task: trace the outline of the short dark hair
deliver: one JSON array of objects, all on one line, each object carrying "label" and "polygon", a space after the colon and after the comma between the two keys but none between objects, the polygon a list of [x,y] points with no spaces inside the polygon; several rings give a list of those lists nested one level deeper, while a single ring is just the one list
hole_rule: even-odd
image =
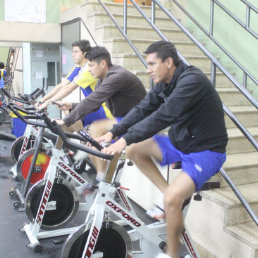
[{"label": "short dark hair", "polygon": [[80,41],[76,41],[72,43],[72,47],[76,47],[75,46],[79,47],[82,52],[85,53],[83,52],[88,52],[90,51],[92,47],[90,46],[90,42],[87,40],[78,40]]},{"label": "short dark hair", "polygon": [[100,63],[100,61],[105,60],[108,66],[108,67],[112,66],[111,58],[110,54],[106,48],[105,47],[101,47],[98,46],[94,47],[86,54],[86,58],[91,61],[96,61],[94,62]]},{"label": "short dark hair", "polygon": [[0,69],[4,69],[5,65],[3,62],[0,62]]},{"label": "short dark hair", "polygon": [[157,57],[161,58],[162,62],[163,62],[169,57],[171,57],[173,60],[175,66],[178,66],[180,61],[177,51],[173,43],[172,43],[168,41],[163,40],[155,42],[148,47],[144,52],[145,54],[156,53],[157,53]]}]

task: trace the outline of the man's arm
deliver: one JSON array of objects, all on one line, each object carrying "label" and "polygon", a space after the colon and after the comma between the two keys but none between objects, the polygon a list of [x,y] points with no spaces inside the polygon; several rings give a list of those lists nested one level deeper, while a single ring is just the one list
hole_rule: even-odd
[{"label": "man's arm", "polygon": [[78,120],[91,113],[97,110],[106,100],[112,96],[118,91],[120,90],[121,86],[121,76],[117,75],[113,76],[107,77],[107,78],[103,80],[101,84],[97,83],[96,88],[95,86],[95,91],[93,92],[79,103],[80,104],[74,105],[73,104],[73,109],[68,116],[64,117],[64,121],[67,127],[71,125]]},{"label": "man's arm", "polygon": [[113,135],[113,137],[120,136],[126,133],[128,129],[129,128],[136,124],[140,121],[147,117],[152,113],[159,108],[160,105],[159,94],[162,90],[161,85],[155,85],[155,87],[147,93],[147,95],[142,99],[140,103],[130,110],[130,111],[118,124],[114,124],[112,129],[110,131]]},{"label": "man's arm", "polygon": [[182,79],[170,96],[166,100],[160,107],[147,117],[131,127],[127,131],[122,137],[123,137],[128,145],[142,141],[147,139],[151,137],[162,130],[173,124],[175,120],[179,119],[185,115],[191,115],[191,109],[196,103],[202,99],[205,94],[205,88],[203,84],[200,80],[199,76],[191,75],[186,78]]},{"label": "man's arm", "polygon": [[62,82],[57,85],[47,94],[39,101],[44,102],[51,98],[56,94],[61,91],[61,89],[65,86],[70,83],[70,81],[66,79],[65,78]]},{"label": "man's arm", "polygon": [[54,95],[50,98],[44,103],[40,106],[40,109],[44,109],[45,108],[50,104],[67,96],[77,88],[79,86],[76,83],[72,82],[71,82],[66,86],[62,87],[61,90],[60,90]]}]

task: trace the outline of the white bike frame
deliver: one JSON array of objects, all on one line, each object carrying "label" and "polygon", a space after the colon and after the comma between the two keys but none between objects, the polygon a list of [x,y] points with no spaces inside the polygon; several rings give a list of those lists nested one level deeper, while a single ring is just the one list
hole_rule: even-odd
[{"label": "white bike frame", "polygon": [[[89,231],[88,237],[83,252],[82,257],[87,258],[95,257],[93,253],[96,245],[99,234],[107,213],[113,214],[119,217],[120,221],[114,222],[120,225],[128,225],[134,229],[127,232],[129,235],[132,241],[140,240],[145,239],[151,242],[155,247],[160,248],[159,246],[162,242],[166,242],[166,224],[163,222],[155,222],[150,224],[146,224],[138,218],[129,199],[126,194],[124,189],[117,184],[120,180],[125,162],[125,158],[121,156],[119,160],[115,158],[110,162],[109,167],[106,173],[105,181],[100,183],[98,191],[93,204],[88,213],[85,223],[85,228],[83,232]],[[193,242],[187,230],[185,228],[182,236],[182,240],[189,253],[194,258],[200,258],[193,244]],[[114,199],[117,192],[123,204],[123,206]],[[185,209],[184,215],[186,215],[187,209]]]},{"label": "white bike frame", "polygon": [[[43,193],[37,213],[34,222],[29,223],[24,225],[24,227],[20,230],[25,232],[30,242],[27,247],[33,248],[39,244],[40,246],[39,239],[41,239],[60,236],[69,234],[74,231],[78,227],[74,227],[61,229],[45,231],[40,232],[41,225],[44,217],[45,212],[48,208],[53,210],[53,204],[48,202],[54,183],[54,182],[57,177],[56,168],[60,168],[58,169],[68,176],[64,179],[70,183],[70,181],[74,182],[76,186],[75,189],[77,189],[87,185],[89,182],[83,178],[66,163],[63,158],[64,154],[63,150],[59,147],[57,147],[52,150],[52,155],[47,169],[45,175],[44,179],[46,181]],[[79,203],[79,210],[88,211],[92,203]],[[60,146],[59,140],[56,141]]]}]

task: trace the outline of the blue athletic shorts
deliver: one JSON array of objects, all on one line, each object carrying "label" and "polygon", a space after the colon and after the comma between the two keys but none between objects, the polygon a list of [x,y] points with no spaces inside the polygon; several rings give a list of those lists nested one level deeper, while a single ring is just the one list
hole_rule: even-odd
[{"label": "blue athletic shorts", "polygon": [[105,112],[103,107],[101,106],[98,110],[87,115],[82,119],[83,126],[85,127],[93,122],[97,120],[106,119],[108,119]]},{"label": "blue athletic shorts", "polygon": [[116,117],[117,123],[119,123],[123,118],[124,117]]},{"label": "blue athletic shorts", "polygon": [[200,190],[204,183],[207,181],[218,172],[219,172],[222,166],[226,159],[226,153],[220,153],[207,150],[205,151],[189,153],[184,153],[175,148],[172,144],[167,136],[155,135],[153,138],[158,145],[162,152],[163,159],[159,164],[163,166],[166,165],[171,164],[178,161],[182,161],[182,170],[188,174],[194,182],[196,187],[196,191]]}]

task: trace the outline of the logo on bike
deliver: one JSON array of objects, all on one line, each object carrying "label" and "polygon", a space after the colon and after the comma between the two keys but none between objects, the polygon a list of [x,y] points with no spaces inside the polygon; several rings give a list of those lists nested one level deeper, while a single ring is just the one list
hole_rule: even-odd
[{"label": "logo on bike", "polygon": [[47,183],[47,185],[45,191],[43,195],[43,197],[41,201],[40,208],[36,219],[36,223],[41,223],[43,218],[44,212],[47,206],[48,199],[50,194],[51,186],[52,188],[52,184],[49,180]]},{"label": "logo on bike", "polygon": [[28,137],[25,137],[23,141],[23,144],[20,152],[20,156],[25,152],[27,147],[28,141]]},{"label": "logo on bike", "polygon": [[121,215],[134,225],[137,227],[139,227],[142,225],[138,222],[132,217],[124,211],[118,207],[112,202],[111,201],[107,201],[106,204],[116,211],[117,213],[121,213]]},{"label": "logo on bike", "polygon": [[94,250],[94,248],[96,244],[99,232],[99,231],[96,227],[95,225],[92,232],[92,233],[90,237],[90,238],[87,250],[86,251],[85,258],[90,258]]},{"label": "logo on bike", "polygon": [[84,184],[85,182],[78,174],[73,171],[63,163],[62,162],[58,162],[58,166],[59,165],[64,169],[74,178],[81,183]]}]

